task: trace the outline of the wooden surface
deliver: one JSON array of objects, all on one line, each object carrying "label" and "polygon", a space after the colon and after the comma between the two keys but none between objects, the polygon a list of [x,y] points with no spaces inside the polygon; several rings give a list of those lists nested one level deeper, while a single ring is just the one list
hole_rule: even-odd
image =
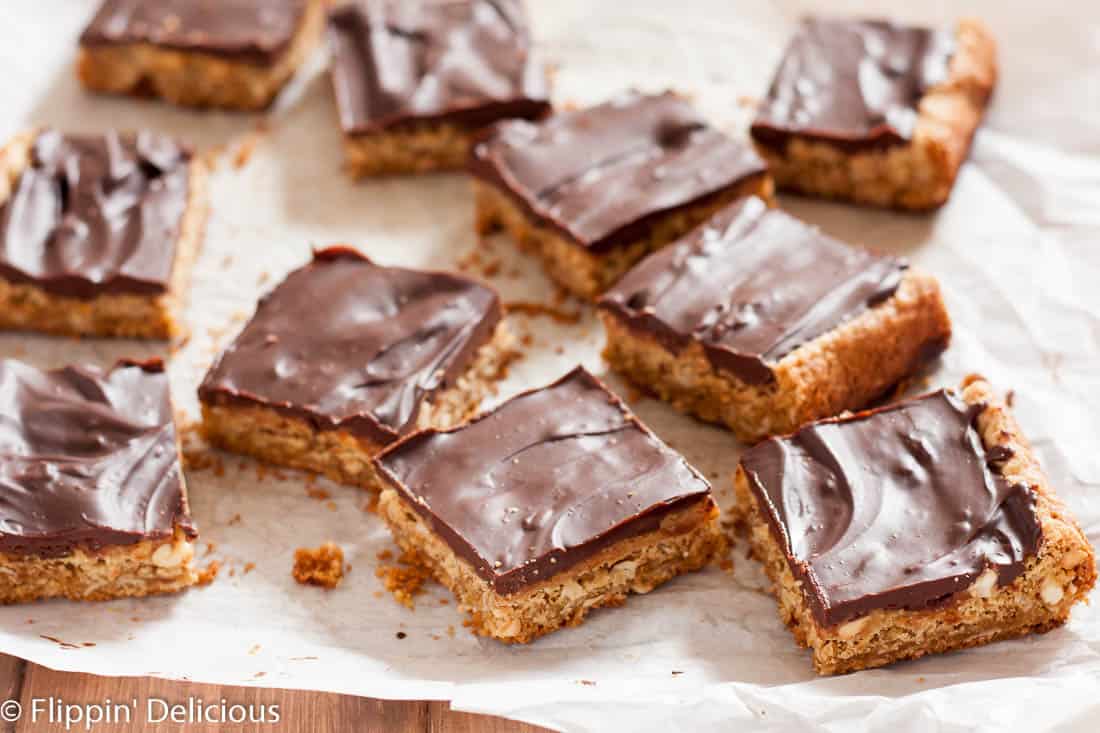
[{"label": "wooden surface", "polygon": [[[22,720],[15,723],[0,722],[0,733],[49,732],[66,730],[61,720],[52,724],[42,719],[33,724],[29,718],[33,698],[59,698],[68,703],[101,704],[105,701],[138,701],[142,711],[134,714],[131,723],[101,724],[91,729],[115,733],[151,730],[199,732],[231,730],[238,731],[353,731],[360,733],[440,732],[467,733],[534,733],[544,729],[496,718],[452,712],[446,703],[386,701],[335,694],[172,682],[153,678],[122,678],[58,672],[5,655],[0,655],[0,702],[11,699],[20,700],[23,712]],[[278,724],[244,726],[201,724],[147,726],[144,719],[145,701],[155,697],[172,703],[198,697],[208,702],[224,698],[231,703],[246,705],[278,705],[281,720]],[[72,726],[72,730],[84,730],[83,723]]]}]

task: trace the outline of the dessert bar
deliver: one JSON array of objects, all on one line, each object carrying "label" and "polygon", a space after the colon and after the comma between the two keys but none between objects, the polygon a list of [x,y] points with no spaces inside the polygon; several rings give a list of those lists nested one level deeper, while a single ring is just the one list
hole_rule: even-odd
[{"label": "dessert bar", "polygon": [[758,149],[767,160],[778,188],[879,206],[922,211],[937,207],[947,200],[993,90],[997,75],[995,42],[984,25],[972,19],[959,22],[953,32],[899,25],[892,22],[811,17],[804,21],[788,47],[750,131]]},{"label": "dessert bar", "polygon": [[744,454],[736,475],[737,513],[748,531],[753,555],[763,563],[779,602],[779,614],[800,644],[812,649],[814,667],[823,674],[848,672],[1056,628],[1067,621],[1072,606],[1086,597],[1096,578],[1094,552],[1077,524],[1054,493],[1012,414],[984,380],[973,376],[957,391],[941,391],[890,407],[816,423],[788,437],[767,439]]},{"label": "dessert bar", "polygon": [[207,213],[205,166],[185,146],[151,131],[133,134],[69,135],[50,129],[20,133],[0,150],[0,328],[39,331],[60,335],[167,339],[184,331],[180,321],[192,265],[201,246]]},{"label": "dessert bar", "polygon": [[354,0],[330,12],[329,33],[333,50],[332,78],[349,173],[357,177],[395,173],[413,173],[464,168],[476,130],[504,118],[538,119],[550,111],[545,67],[532,58],[531,39],[526,15],[521,0],[417,0],[405,2]]},{"label": "dessert bar", "polygon": [[559,113],[540,123],[516,120],[499,123],[474,148],[470,165],[476,189],[476,227],[483,234],[502,226],[518,244],[541,258],[549,276],[577,296],[595,298],[645,255],[680,236],[730,200],[753,193],[770,201],[773,186],[765,165],[750,146],[733,141],[706,123],[685,100],[671,93],[647,96],[632,92],[592,108]]},{"label": "dessert bar", "polygon": [[692,232],[638,264],[601,298],[598,305],[608,338],[604,355],[611,367],[645,390],[702,419],[726,425],[744,442],[791,431],[806,422],[866,406],[942,351],[949,339],[951,328],[936,279],[909,268],[903,260],[846,245],[754,197],[727,206]]},{"label": "dessert bar", "polygon": [[579,367],[552,385],[522,394],[470,423],[448,431],[429,430],[409,436],[385,451],[376,460],[381,487],[380,511],[403,550],[420,557],[456,596],[476,632],[510,643],[523,643],[565,626],[578,625],[590,609],[622,603],[629,592],[646,593],[677,575],[703,567],[726,545],[708,483],[683,459],[660,441],[599,381]]},{"label": "dessert bar", "polygon": [[160,97],[177,105],[252,110],[265,109],[322,38],[326,0],[105,0],[81,35],[77,72],[84,86],[98,92]]},{"label": "dessert bar", "polygon": [[322,473],[336,481],[370,487],[370,458],[401,435],[428,426],[449,427],[472,414],[512,356],[512,339],[502,321],[499,297],[490,287],[457,275],[378,266],[351,248],[333,247],[314,252],[313,261],[292,273],[261,300],[252,319],[210,369],[199,389],[205,437],[217,446],[274,463]]},{"label": "dessert bar", "polygon": [[76,366],[44,372],[15,360],[0,360],[0,412],[4,417],[0,431],[0,603],[16,603],[60,596],[75,600],[96,600],[174,592],[196,583],[197,576],[191,565],[196,534],[190,518],[166,374],[160,362],[120,362],[108,372]]}]

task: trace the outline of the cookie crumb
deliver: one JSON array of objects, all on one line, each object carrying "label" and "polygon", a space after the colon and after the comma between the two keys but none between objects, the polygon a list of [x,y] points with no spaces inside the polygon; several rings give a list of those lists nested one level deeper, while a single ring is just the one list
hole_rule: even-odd
[{"label": "cookie crumb", "polygon": [[332,542],[326,542],[317,548],[299,548],[295,551],[294,564],[292,574],[295,580],[299,583],[319,586],[328,589],[334,588],[342,581],[344,564],[342,548]]},{"label": "cookie crumb", "polygon": [[202,586],[208,586],[217,576],[221,566],[220,561],[214,560],[207,564],[198,574],[198,579],[195,585]]}]

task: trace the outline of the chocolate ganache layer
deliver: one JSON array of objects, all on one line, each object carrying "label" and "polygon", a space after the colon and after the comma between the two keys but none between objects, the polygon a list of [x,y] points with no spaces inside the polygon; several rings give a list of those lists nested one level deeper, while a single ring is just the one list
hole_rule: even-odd
[{"label": "chocolate ganache layer", "polygon": [[540,118],[550,111],[544,66],[532,60],[530,31],[522,3],[517,0],[420,0],[396,2],[392,0],[355,0],[330,12],[329,33],[333,49],[332,79],[342,128],[348,134],[370,133],[418,122],[446,122],[475,129],[504,118]]},{"label": "chocolate ganache layer", "polygon": [[759,506],[804,591],[818,623],[828,627],[882,609],[924,610],[949,602],[953,594],[970,586],[985,569],[994,568],[1002,585],[1022,574],[1027,558],[1035,556],[1042,538],[1031,487],[1008,483],[998,471],[1004,454],[985,450],[975,425],[979,407],[970,407],[951,392],[941,391],[894,406],[813,424],[788,437],[767,439],[744,454],[741,464]]},{"label": "chocolate ganache layer", "polygon": [[378,266],[351,248],[333,247],[314,252],[313,262],[293,272],[259,302],[254,316],[213,365],[198,390],[203,403],[259,405],[310,421],[316,429],[343,429],[378,443],[388,443],[414,427],[421,403],[439,390],[449,388],[468,366],[478,348],[490,340],[502,314],[498,295],[489,287],[456,275]]},{"label": "chocolate ganache layer", "polygon": [[932,87],[947,80],[955,41],[950,33],[925,28],[902,26],[886,21],[806,18],[788,47],[750,131],[757,142],[781,151],[792,137],[808,138],[853,151],[904,144],[913,139],[921,97]]},{"label": "chocolate ganache layer", "polygon": [[503,190],[540,225],[550,227],[569,240],[597,254],[647,235],[656,220],[675,209],[699,204],[752,178],[766,175],[766,164],[750,147],[734,141],[712,127],[683,99],[671,93],[647,96],[632,91],[599,106],[554,115],[539,123],[515,120],[498,123],[474,149],[470,165],[471,174]]},{"label": "chocolate ganache layer", "polygon": [[105,0],[81,36],[80,45],[97,46],[144,43],[160,47],[224,57],[264,66],[274,64],[289,47],[303,20],[308,0]]},{"label": "chocolate ganache layer", "polygon": [[791,352],[894,294],[907,265],[903,261],[846,245],[779,210],[769,209],[761,199],[751,197],[725,207],[702,225],[638,264],[601,298],[599,305],[634,329],[653,334],[671,349],[680,350],[694,341],[701,343],[712,366],[749,383],[760,384],[774,379],[771,366]]},{"label": "chocolate ganache layer", "polygon": [[43,131],[34,140],[28,167],[22,172],[8,199],[0,204],[0,276],[12,282],[30,284],[56,295],[87,299],[103,294],[158,295],[167,290],[173,266],[181,220],[189,204],[190,151],[167,138],[148,132],[126,135],[110,132],[101,136],[64,135],[54,130]]},{"label": "chocolate ganache layer", "polygon": [[468,424],[445,432],[431,430],[414,434],[389,448],[375,460],[382,478],[396,488],[446,543],[500,594],[510,594],[564,571],[618,541],[658,529],[663,516],[699,501],[709,501],[709,485],[690,465],[643,426],[601,382],[579,367],[550,386],[522,394]]},{"label": "chocolate ganache layer", "polygon": [[0,360],[0,509],[0,553],[56,557],[68,554],[77,546],[94,552],[104,547],[171,538],[177,526],[194,537],[182,481],[167,377],[160,362],[121,362],[107,374],[93,368],[71,367],[45,372],[14,360]]}]

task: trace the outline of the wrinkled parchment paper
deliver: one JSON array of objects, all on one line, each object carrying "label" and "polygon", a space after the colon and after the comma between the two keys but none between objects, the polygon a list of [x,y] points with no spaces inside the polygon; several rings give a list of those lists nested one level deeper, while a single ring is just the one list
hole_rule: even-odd
[{"label": "wrinkled parchment paper", "polygon": [[[1100,607],[1079,607],[1066,628],[1038,637],[837,678],[819,679],[778,618],[760,570],[737,549],[733,574],[712,567],[528,646],[508,647],[469,635],[441,587],[431,587],[412,613],[379,592],[376,554],[392,546],[378,518],[363,511],[364,493],[325,483],[334,504],[307,497],[302,475],[258,480],[254,463],[231,458],[223,475],[193,470],[188,476],[195,518],[222,571],[212,586],[165,598],[90,604],[51,602],[0,609],[0,650],[58,669],[334,691],[381,697],[451,699],[458,709],[494,713],[576,731],[716,729],[950,731],[973,728],[1095,731],[1100,715]],[[1100,6],[1080,0],[1042,2],[828,2],[828,9],[942,24],[965,12],[982,16],[1000,39],[1003,75],[990,113],[948,205],[933,216],[910,216],[784,197],[781,204],[840,238],[904,254],[941,278],[955,326],[953,345],[930,377],[930,386],[954,384],[968,372],[982,372],[1000,388],[1014,390],[1017,413],[1054,484],[1095,542],[1100,541],[1100,45]],[[450,268],[476,247],[468,182],[458,174],[352,184],[340,173],[341,151],[322,52],[258,126],[258,116],[187,112],[158,103],[86,96],[71,74],[75,39],[94,2],[39,0],[6,4],[1,26],[0,133],[46,122],[73,131],[150,127],[182,136],[203,149],[223,145],[212,186],[213,214],[191,292],[192,339],[171,361],[172,386],[179,408],[196,418],[195,387],[217,349],[234,334],[260,294],[308,258],[310,245],[349,241],[383,263]],[[556,67],[557,102],[593,103],[626,86],[687,91],[715,122],[741,137],[797,17],[823,2],[636,1],[629,3],[533,0],[530,4],[542,50]],[[575,327],[513,316],[516,330],[533,332],[534,342],[502,388],[500,398],[549,381],[579,361],[600,373],[601,330],[590,312]],[[730,435],[678,415],[657,401],[635,403],[641,417],[712,479],[724,503],[740,448]],[[0,353],[44,366],[164,353],[164,346],[2,335]],[[295,546],[340,543],[354,570],[333,592],[295,585],[289,574]],[[538,269],[495,239],[491,247],[505,263],[493,281],[508,300],[549,300],[551,292]],[[44,636],[95,647],[64,648]]]}]

